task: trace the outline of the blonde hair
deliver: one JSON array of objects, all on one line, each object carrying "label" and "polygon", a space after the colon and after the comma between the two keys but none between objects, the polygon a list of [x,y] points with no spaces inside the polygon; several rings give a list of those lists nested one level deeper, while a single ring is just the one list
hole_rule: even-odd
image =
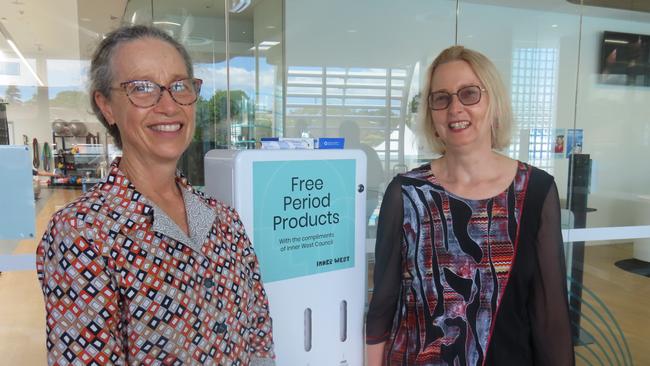
[{"label": "blonde hair", "polygon": [[467,62],[478,78],[485,89],[488,97],[488,117],[492,122],[492,149],[501,150],[509,146],[512,122],[512,111],[509,96],[494,64],[484,55],[476,51],[460,46],[452,46],[442,51],[427,69],[426,82],[421,92],[418,116],[418,120],[422,138],[426,139],[426,143],[433,152],[444,154],[445,150],[444,143],[437,136],[433,122],[431,110],[428,101],[428,97],[431,90],[432,79],[436,69],[443,64],[454,61],[463,61]]}]

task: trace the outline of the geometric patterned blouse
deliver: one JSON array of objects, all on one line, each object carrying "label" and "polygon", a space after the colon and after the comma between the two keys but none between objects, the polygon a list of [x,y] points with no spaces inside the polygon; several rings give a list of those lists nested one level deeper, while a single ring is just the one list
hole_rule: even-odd
[{"label": "geometric patterned blouse", "polygon": [[37,249],[37,272],[45,298],[48,359],[49,365],[274,365],[273,343],[267,298],[262,285],[257,257],[235,210],[193,189],[182,175],[177,174],[176,181],[182,192],[189,225],[189,237],[161,210],[139,192],[119,169],[119,158],[111,164],[110,173],[89,191],[54,214]]},{"label": "geometric patterned blouse", "polygon": [[514,180],[505,191],[489,199],[472,200],[457,196],[442,187],[427,165],[396,177],[387,189],[381,209],[377,238],[374,293],[367,316],[367,344],[385,343],[385,363],[391,365],[572,365],[573,360],[557,196],[552,177],[544,172],[520,162]]}]

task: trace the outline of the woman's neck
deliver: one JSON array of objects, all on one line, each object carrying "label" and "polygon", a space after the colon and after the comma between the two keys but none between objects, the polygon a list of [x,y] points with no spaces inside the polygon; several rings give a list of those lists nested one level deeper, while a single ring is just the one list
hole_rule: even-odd
[{"label": "woman's neck", "polygon": [[463,153],[452,153],[448,152],[441,158],[433,162],[435,175],[439,180],[463,184],[471,184],[477,182],[494,179],[495,175],[499,175],[502,170],[500,169],[506,160],[510,159],[495,152],[490,149],[489,151],[475,151]]},{"label": "woman's neck", "polygon": [[158,163],[150,161],[144,162],[136,156],[135,157],[130,154],[124,154],[120,161],[119,168],[139,191],[146,197],[153,200],[157,205],[161,199],[177,197],[180,193],[175,180],[176,166],[176,162],[162,163]]}]

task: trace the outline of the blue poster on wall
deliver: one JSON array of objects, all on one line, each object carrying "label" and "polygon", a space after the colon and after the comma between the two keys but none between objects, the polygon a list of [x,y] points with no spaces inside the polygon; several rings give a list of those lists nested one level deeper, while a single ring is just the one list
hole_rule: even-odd
[{"label": "blue poster on wall", "polygon": [[583,133],[583,129],[567,129],[566,150],[566,157],[569,158],[571,154],[578,154],[582,153],[583,149],[583,139],[584,135]]},{"label": "blue poster on wall", "polygon": [[255,249],[258,253],[265,283],[347,268],[354,267],[355,233],[355,197],[356,191],[355,172],[355,160],[293,160],[291,161],[258,161],[253,163],[253,201]]}]

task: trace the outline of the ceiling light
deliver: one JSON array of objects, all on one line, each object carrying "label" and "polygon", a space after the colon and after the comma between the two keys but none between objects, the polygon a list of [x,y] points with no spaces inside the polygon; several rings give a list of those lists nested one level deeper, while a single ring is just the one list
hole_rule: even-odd
[{"label": "ceiling light", "polygon": [[7,41],[11,47],[21,60],[31,73],[37,81],[40,86],[45,86],[41,79],[38,76],[34,70],[24,57],[13,41],[9,39],[7,39]]},{"label": "ceiling light", "polygon": [[20,58],[23,63],[34,77],[40,86],[45,86],[41,79],[39,78],[37,74],[31,66],[24,57],[14,42],[12,37],[2,23],[0,23],[0,32],[3,36],[16,55]]},{"label": "ceiling light", "polygon": [[[260,43],[259,43],[257,47],[257,50],[260,51],[264,51],[268,50],[274,46],[280,44],[280,42],[272,41],[264,41]],[[249,48],[249,51],[255,51],[256,49],[255,45],[254,47]]]},{"label": "ceiling light", "polygon": [[276,45],[280,43],[281,42],[271,41],[264,41],[259,44],[260,47],[271,47]]},{"label": "ceiling light", "polygon": [[167,21],[154,21],[153,24],[156,25],[166,25],[179,26],[180,28],[180,24],[175,22]]},{"label": "ceiling light", "polygon": [[251,0],[231,0],[232,2],[231,3],[230,12],[235,13],[240,13],[247,9],[251,4]]}]

